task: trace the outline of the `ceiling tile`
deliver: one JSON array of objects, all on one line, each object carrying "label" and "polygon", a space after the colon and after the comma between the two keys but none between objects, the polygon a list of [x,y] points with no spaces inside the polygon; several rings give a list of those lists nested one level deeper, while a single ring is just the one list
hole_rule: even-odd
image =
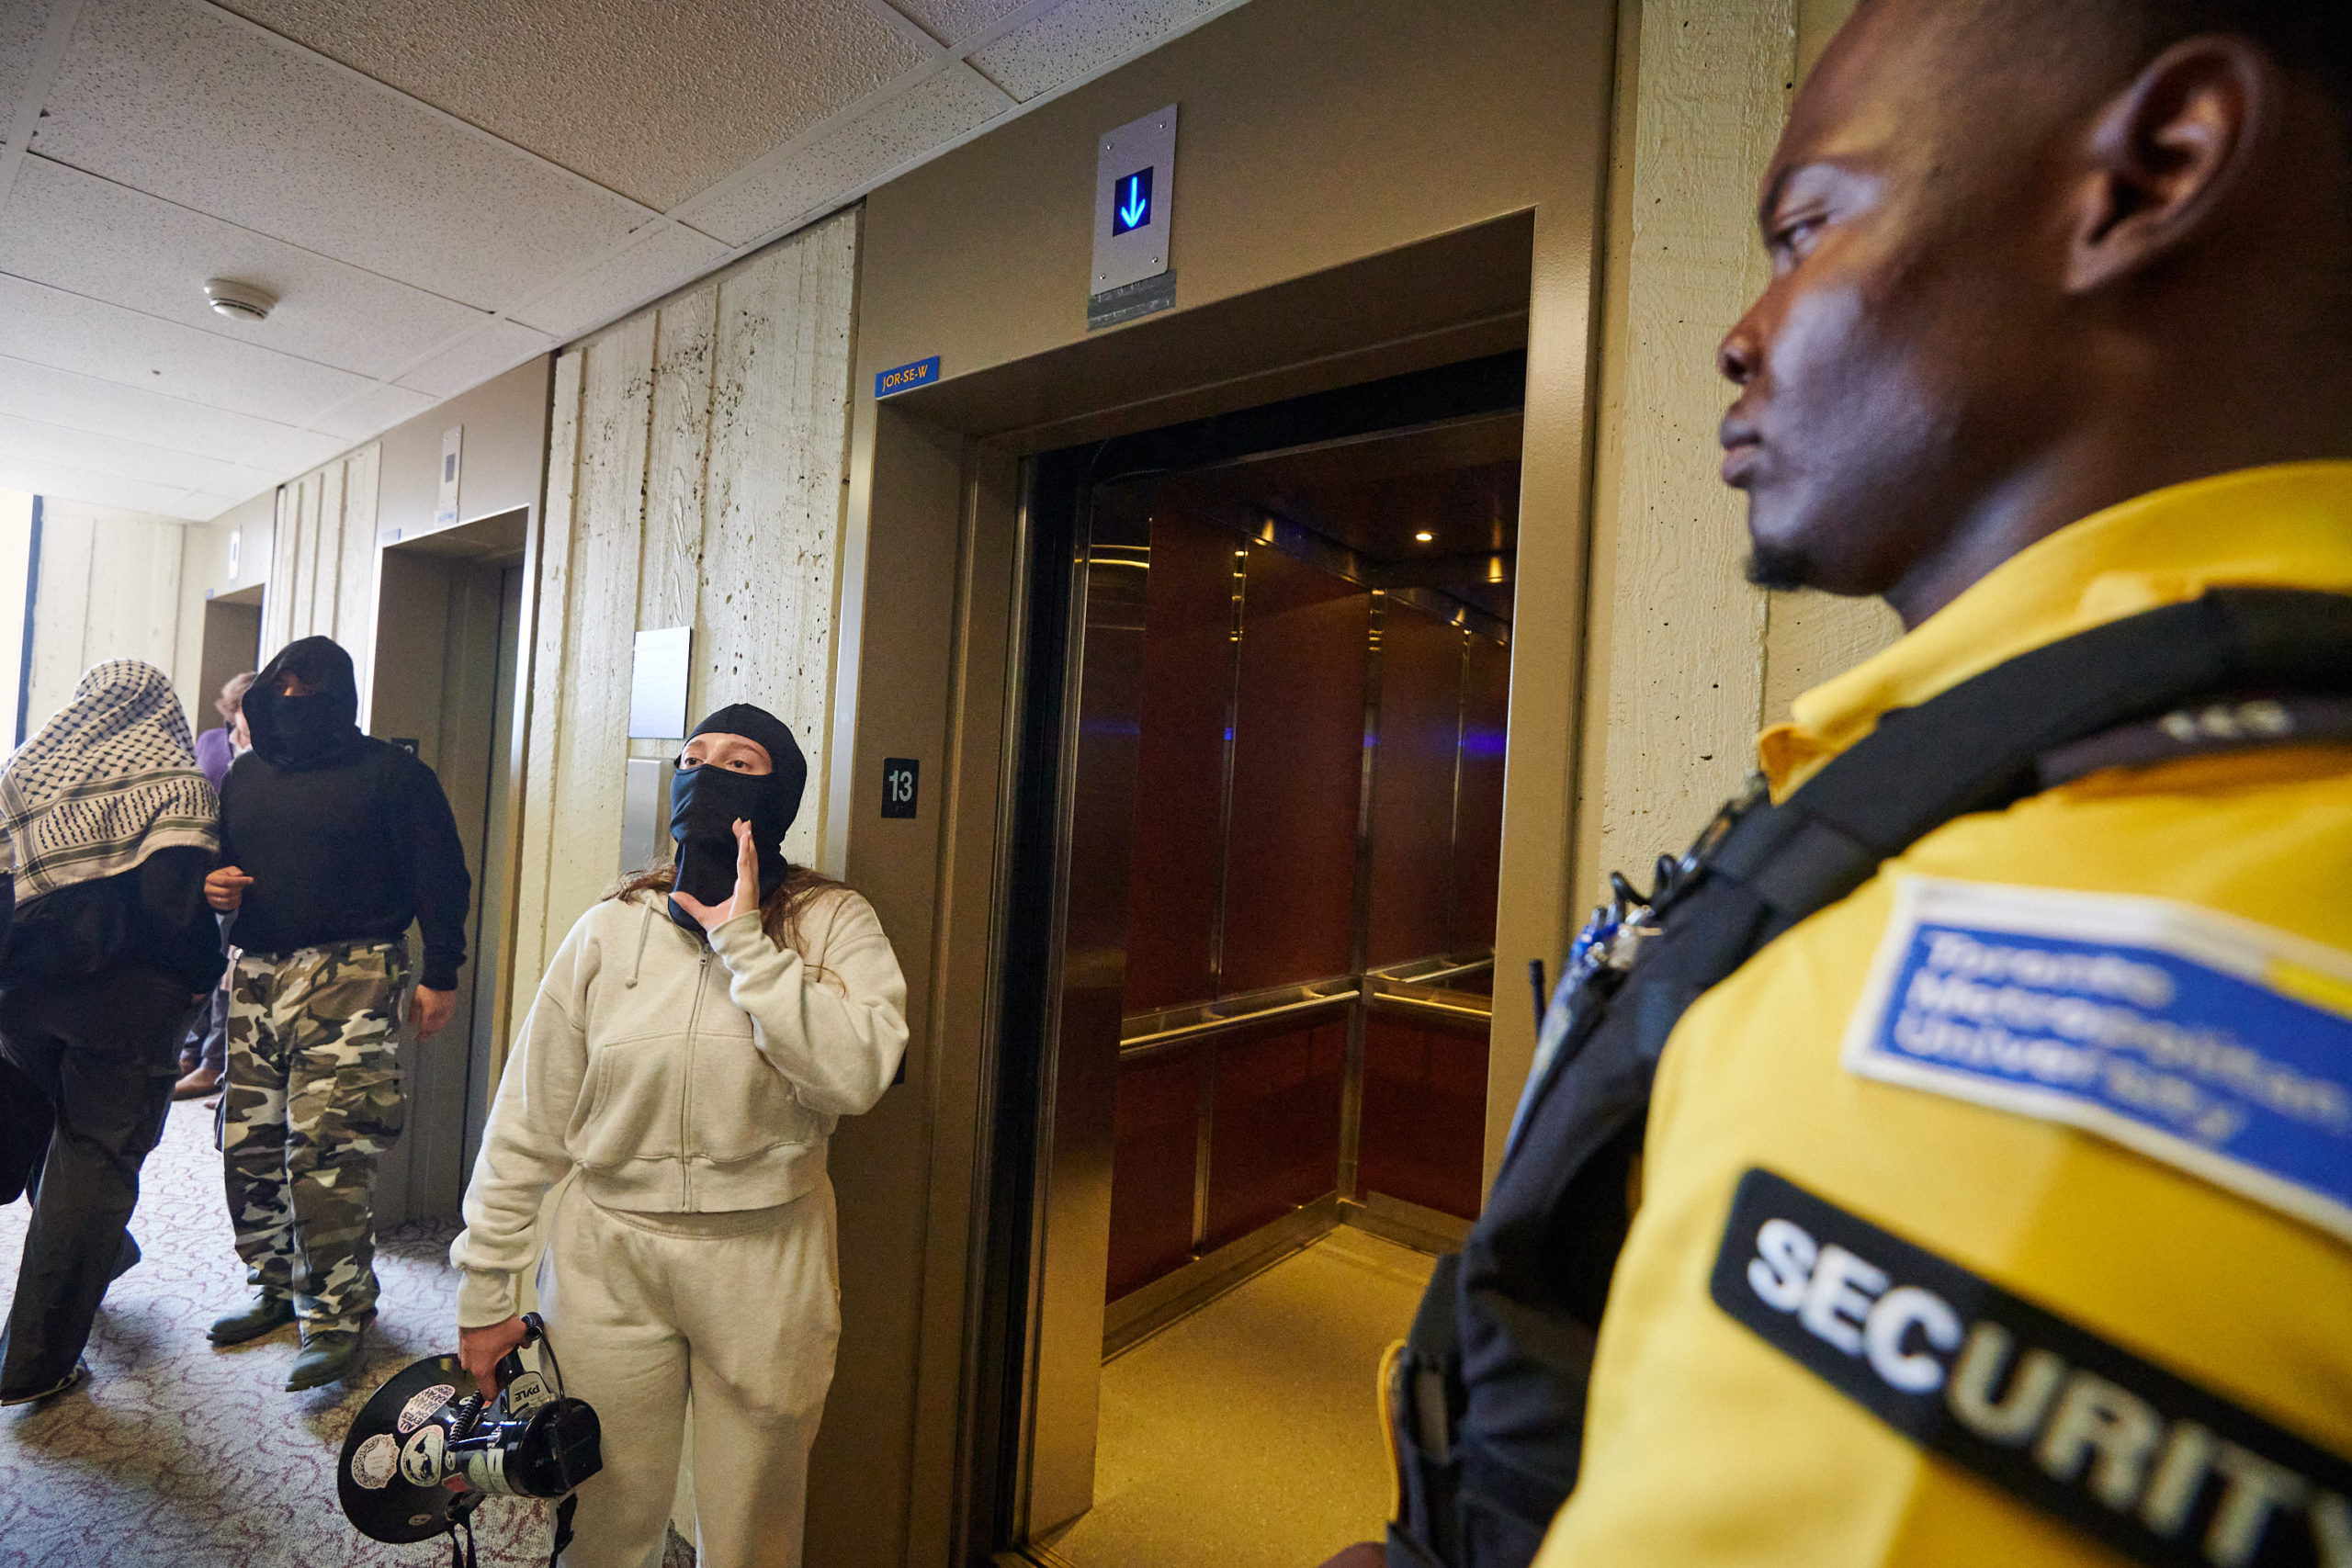
[{"label": "ceiling tile", "polygon": [[35,58],[55,7],[55,0],[9,0],[0,6],[0,142],[4,142],[10,114]]},{"label": "ceiling tile", "polygon": [[159,515],[186,516],[189,512],[214,503],[191,502],[190,493],[181,489],[74,468],[51,461],[0,454],[0,487]]},{"label": "ceiling tile", "polygon": [[[489,319],[483,312],[34,155],[22,165],[0,230],[0,271],[179,322],[187,326],[375,378],[390,375],[431,347]],[[266,322],[243,322],[221,317],[210,309],[201,287],[212,276],[262,284],[280,298]]]},{"label": "ceiling tile", "polygon": [[918,20],[930,33],[953,47],[979,34],[1026,4],[1028,0],[889,0],[896,9]]},{"label": "ceiling tile", "polygon": [[0,414],[0,457],[56,464],[183,490],[198,487],[219,471],[222,464],[214,458],[173,451],[107,434],[72,429],[9,414]]},{"label": "ceiling tile", "polygon": [[222,0],[228,9],[658,209],[665,209],[921,62],[924,52],[854,0],[698,0],[689,10],[631,0],[544,0],[528,6],[487,6],[473,0]]},{"label": "ceiling tile", "polygon": [[[445,297],[491,310],[530,293],[644,221],[643,210],[216,12],[179,0],[89,0],[32,147],[44,155]],[[541,61],[509,39],[502,55],[519,75],[543,70]],[[605,104],[597,111],[643,135],[644,120]]]},{"label": "ceiling tile", "polygon": [[364,389],[367,378],[15,277],[0,276],[0,353],[293,425],[304,423],[312,411]]},{"label": "ceiling tile", "polygon": [[243,467],[220,470],[196,493],[196,498],[207,502],[216,508],[235,505],[275,487],[314,465],[305,465],[301,468],[281,471],[276,468]]},{"label": "ceiling tile", "polygon": [[584,333],[639,304],[683,286],[723,260],[728,248],[710,237],[676,224],[656,224],[642,240],[546,296],[516,310],[514,317],[526,324],[566,340]]},{"label": "ceiling tile", "polygon": [[156,446],[227,461],[275,439],[293,435],[290,426],[27,361],[0,355],[0,412],[77,429],[119,434]]},{"label": "ceiling tile", "polygon": [[343,438],[335,450],[340,452],[432,407],[438,400],[423,392],[387,384],[371,388],[353,400],[321,412],[308,422],[314,431]]},{"label": "ceiling tile", "polygon": [[901,165],[911,163],[1013,107],[1004,93],[960,62],[933,75],[781,161],[680,210],[682,219],[736,245],[746,244],[824,208]]},{"label": "ceiling tile", "polygon": [[1229,3],[1226,0],[1069,0],[975,53],[971,62],[1014,97],[1024,102],[1057,86],[1147,50],[1165,37]]},{"label": "ceiling tile", "polygon": [[556,347],[559,340],[513,321],[493,318],[465,339],[398,378],[398,384],[438,397],[454,396],[524,361]]}]

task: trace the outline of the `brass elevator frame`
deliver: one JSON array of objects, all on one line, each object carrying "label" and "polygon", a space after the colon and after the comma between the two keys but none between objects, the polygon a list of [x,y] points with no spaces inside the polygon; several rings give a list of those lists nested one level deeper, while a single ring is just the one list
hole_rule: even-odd
[{"label": "brass elevator frame", "polygon": [[[1148,509],[1132,497],[1121,507],[1097,504],[1128,475],[1094,478],[1097,446],[1062,500],[1073,536],[1066,547],[1041,526],[1037,500],[1049,463],[1077,464],[1074,451],[1025,462],[1023,519],[1033,615],[1059,614],[1051,903],[1035,1172],[1025,1222],[1032,1243],[1023,1291],[1024,1386],[1004,1503],[1028,1540],[1051,1531],[1090,1506],[1100,1353],[1125,1346],[1350,1217],[1374,1232],[1428,1248],[1457,1245],[1465,1223],[1398,1201],[1360,1201],[1357,1177],[1366,1017],[1374,1008],[1484,1021],[1487,1009],[1447,1000],[1440,981],[1492,964],[1490,952],[1467,962],[1433,954],[1396,967],[1410,974],[1366,974],[1375,751],[1380,731],[1380,636],[1391,598],[1403,598],[1462,626],[1464,669],[1473,635],[1508,642],[1504,623],[1421,588],[1374,589],[1383,570],[1274,516],[1203,515],[1237,538],[1226,671],[1224,750],[1219,762],[1219,856],[1213,955],[1216,987],[1224,982],[1239,696],[1251,550],[1274,549],[1367,589],[1371,601],[1364,714],[1360,736],[1348,975],[1135,1018],[1123,1014],[1143,622],[1149,558]],[[1339,1151],[1327,1196],[1247,1235],[1206,1250],[1219,1048],[1326,1017],[1347,1021]],[[1112,1304],[1103,1301],[1118,1070],[1142,1056],[1203,1053],[1195,1122],[1191,1228],[1194,1261]],[[1460,844],[1459,785],[1466,679],[1455,681],[1455,779],[1447,839]],[[1330,445],[1407,436],[1436,426],[1409,418]],[[1504,416],[1495,406],[1435,423]],[[1479,375],[1484,358],[1454,367],[1446,375]]]}]

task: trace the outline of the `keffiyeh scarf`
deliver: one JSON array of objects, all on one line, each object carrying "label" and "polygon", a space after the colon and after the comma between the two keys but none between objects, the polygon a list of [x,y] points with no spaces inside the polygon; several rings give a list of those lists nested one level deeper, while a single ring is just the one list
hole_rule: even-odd
[{"label": "keffiyeh scarf", "polygon": [[217,797],[195,761],[187,723],[167,676],[149,663],[126,660],[99,664],[84,674],[70,702],[0,768],[0,871],[13,874],[18,906],[48,892],[127,872],[161,849],[185,845],[218,852]]}]

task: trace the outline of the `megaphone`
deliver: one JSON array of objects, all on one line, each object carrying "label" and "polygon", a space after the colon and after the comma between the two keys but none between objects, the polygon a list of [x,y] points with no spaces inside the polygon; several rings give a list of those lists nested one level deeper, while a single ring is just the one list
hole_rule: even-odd
[{"label": "megaphone", "polygon": [[[526,1369],[517,1348],[498,1364],[499,1393],[489,1399],[455,1357],[447,1354],[421,1359],[386,1382],[359,1412],[345,1439],[338,1468],[338,1497],[346,1517],[364,1535],[389,1544],[411,1544],[449,1533],[454,1562],[471,1561],[471,1514],[485,1497],[495,1495],[565,1500],[559,1515],[557,1552],[569,1540],[570,1493],[602,1468],[600,1426],[593,1407],[563,1393],[560,1368],[538,1314],[526,1314],[523,1348],[537,1343],[550,1376]],[[458,1556],[457,1535],[466,1532],[467,1552]]]}]

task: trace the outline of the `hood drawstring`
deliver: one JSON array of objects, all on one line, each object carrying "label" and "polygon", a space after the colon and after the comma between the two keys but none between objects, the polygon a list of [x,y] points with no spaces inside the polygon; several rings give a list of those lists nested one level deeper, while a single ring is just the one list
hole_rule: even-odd
[{"label": "hood drawstring", "polygon": [[634,988],[638,984],[644,952],[652,924],[652,907],[640,901],[641,914],[639,937],[628,977],[625,982],[625,988]]}]

